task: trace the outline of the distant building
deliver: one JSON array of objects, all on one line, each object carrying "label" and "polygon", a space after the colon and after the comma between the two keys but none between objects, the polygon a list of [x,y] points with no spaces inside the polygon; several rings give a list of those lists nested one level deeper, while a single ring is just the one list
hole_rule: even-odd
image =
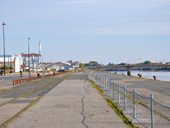
[{"label": "distant building", "polygon": [[42,67],[40,68],[45,67],[45,69],[50,70],[56,70],[57,71],[61,69],[70,70],[74,70],[79,68],[79,62],[78,61],[71,63],[71,64],[67,62],[68,63],[63,62],[49,63],[44,63],[42,64],[41,62],[40,67]]},{"label": "distant building", "polygon": [[28,54],[26,54],[22,53],[21,55],[23,63],[23,66],[26,66],[23,68],[27,69],[29,65],[29,63],[30,61],[30,70],[32,70],[36,68],[38,68],[38,66],[40,62],[41,58],[41,54],[34,53],[30,53],[29,55],[29,62],[28,60]]},{"label": "distant building", "polygon": [[166,64],[166,62],[160,62],[160,64]]},{"label": "distant building", "polygon": [[[8,67],[13,68],[11,69],[15,71],[13,72],[20,72],[18,71],[22,70],[22,59],[21,55],[14,55],[16,56],[10,55],[5,55],[5,65]],[[0,67],[4,66],[4,55],[0,55]]]},{"label": "distant building", "polygon": [[75,69],[79,68],[79,61],[76,61],[71,64],[71,65],[73,69]]},{"label": "distant building", "polygon": [[55,62],[57,63],[53,63],[45,67],[49,70],[56,70],[57,71],[61,69],[66,69],[67,71],[70,67],[71,69],[71,65],[67,63],[61,62]]},{"label": "distant building", "polygon": [[169,65],[170,65],[170,62],[165,63]]}]

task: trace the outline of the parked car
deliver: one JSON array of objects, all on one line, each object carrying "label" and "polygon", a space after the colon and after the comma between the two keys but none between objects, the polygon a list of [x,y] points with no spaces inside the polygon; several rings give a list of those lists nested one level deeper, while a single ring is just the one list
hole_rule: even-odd
[{"label": "parked car", "polygon": [[61,69],[59,70],[57,71],[59,72],[65,72],[65,69]]},{"label": "parked car", "polygon": [[14,73],[15,72],[11,70],[10,73]]},{"label": "parked car", "polygon": [[4,73],[3,69],[0,73],[0,75],[3,75]]}]

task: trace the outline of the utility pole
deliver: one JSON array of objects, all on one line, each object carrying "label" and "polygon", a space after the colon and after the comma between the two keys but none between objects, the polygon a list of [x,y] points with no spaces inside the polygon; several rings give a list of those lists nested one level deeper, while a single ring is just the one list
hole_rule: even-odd
[{"label": "utility pole", "polygon": [[8,56],[8,74],[9,72],[9,54]]},{"label": "utility pole", "polygon": [[28,38],[28,60],[29,72],[29,79],[31,77],[30,70],[30,66],[29,53],[29,42],[30,38]]},{"label": "utility pole", "polygon": [[4,75],[6,75],[6,71],[5,66],[6,68],[5,63],[5,34],[4,25],[7,25],[3,22],[2,26],[3,24],[3,40],[4,52]]}]

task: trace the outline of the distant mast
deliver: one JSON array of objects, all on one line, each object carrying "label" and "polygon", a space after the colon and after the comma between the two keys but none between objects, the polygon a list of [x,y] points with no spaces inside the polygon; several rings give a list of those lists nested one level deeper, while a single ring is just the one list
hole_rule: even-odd
[{"label": "distant mast", "polygon": [[39,55],[40,53],[39,59],[39,63],[41,63],[41,41],[39,41]]},{"label": "distant mast", "polygon": [[39,53],[41,56],[41,42],[39,42]]}]

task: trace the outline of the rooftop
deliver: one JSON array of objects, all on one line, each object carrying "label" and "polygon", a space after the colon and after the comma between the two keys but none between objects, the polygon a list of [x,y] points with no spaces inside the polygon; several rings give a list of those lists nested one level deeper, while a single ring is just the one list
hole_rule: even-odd
[{"label": "rooftop", "polygon": [[[34,53],[30,53],[29,56],[41,56],[41,54]],[[28,54],[26,54],[22,53],[21,56],[24,57],[24,56],[28,56]]]}]

